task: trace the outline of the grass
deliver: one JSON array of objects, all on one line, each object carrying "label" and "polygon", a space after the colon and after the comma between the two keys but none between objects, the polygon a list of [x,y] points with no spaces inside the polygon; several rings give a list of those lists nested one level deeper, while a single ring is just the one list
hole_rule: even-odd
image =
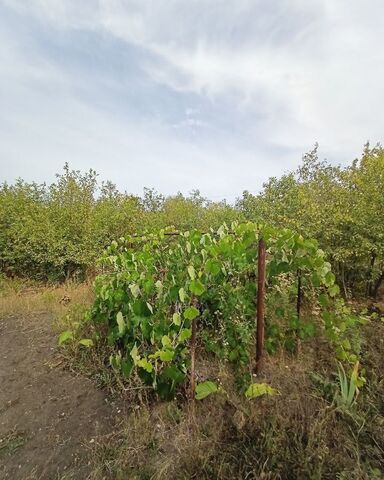
[{"label": "grass", "polygon": [[361,363],[366,369],[367,384],[351,407],[340,410],[335,399],[340,388],[337,377],[337,363],[328,343],[319,339],[303,344],[299,356],[293,356],[281,351],[276,356],[266,357],[262,376],[256,381],[268,383],[281,392],[281,396],[248,400],[238,394],[233,374],[229,367],[219,361],[199,354],[196,372],[206,379],[219,379],[228,395],[213,395],[199,402],[189,403],[181,396],[172,402],[158,403],[140,387],[140,383],[123,384],[105,363],[110,354],[102,348],[88,351],[77,349],[70,351],[67,358],[74,370],[91,376],[115,395],[123,395],[131,407],[129,417],[121,419],[119,426],[106,436],[100,436],[91,447],[92,471],[89,480],[114,479],[161,480],[170,478],[181,479],[256,479],[304,479],[373,480],[384,479],[384,381],[380,367],[384,353],[384,323],[378,318],[374,318],[363,327]]},{"label": "grass", "polygon": [[153,479],[160,480],[168,478],[187,479],[195,478],[204,479],[327,479],[341,478],[364,479],[380,478],[380,458],[365,459],[366,432],[360,433],[361,426],[349,417],[341,417],[334,408],[321,399],[291,390],[278,399],[269,398],[252,402],[245,419],[238,421],[244,413],[217,396],[210,398],[190,409],[175,402],[145,407],[133,412],[122,424],[120,431],[99,439],[93,453],[94,468],[91,479],[111,478]]},{"label": "grass", "polygon": [[12,430],[3,436],[0,440],[0,457],[3,455],[10,455],[14,453],[17,449],[24,445],[26,439],[24,433],[16,430]]},{"label": "grass", "polygon": [[[367,385],[363,387],[355,403],[348,409],[339,409],[334,397],[340,387],[337,380],[337,364],[325,344],[304,345],[299,358],[283,353],[266,359],[262,377],[256,381],[266,381],[281,392],[280,396],[248,400],[238,394],[234,387],[231,372],[224,366],[211,364],[211,368],[216,371],[228,395],[213,395],[193,405],[180,399],[166,403],[145,403],[132,405],[130,416],[121,420],[120,426],[108,435],[99,437],[92,448],[92,473],[89,480],[114,479],[161,480],[170,478],[185,479],[239,479],[299,479],[378,480],[384,478],[384,380],[381,369],[384,352],[384,323],[374,318],[364,326],[361,361],[366,369]],[[206,363],[207,359],[200,358],[200,362]]]},{"label": "grass", "polygon": [[87,283],[68,282],[64,284],[60,284],[48,285],[25,280],[11,279],[3,280],[0,279],[0,316],[15,315],[25,316],[46,313],[52,314],[53,318],[60,319],[75,305],[88,306],[92,300],[91,284]]},{"label": "grass", "polygon": [[[326,350],[303,347],[300,358],[291,357],[281,352],[280,356],[266,359],[263,375],[258,381],[266,381],[280,390],[281,396],[245,400],[232,386],[231,373],[223,364],[218,375],[228,395],[213,395],[193,404],[180,399],[170,402],[134,404],[127,418],[121,419],[120,426],[107,435],[98,437],[92,448],[92,473],[89,480],[113,479],[160,480],[171,478],[180,479],[216,479],[220,480],[265,479],[299,479],[378,480],[384,478],[384,381],[380,370],[381,360],[384,350],[384,325],[376,320],[365,325],[362,360],[367,369],[367,386],[363,388],[355,404],[347,411],[340,411],[333,398],[338,388],[336,363]],[[312,368],[317,365],[320,357],[322,370],[314,375]]]},{"label": "grass", "polygon": [[[256,480],[304,479],[371,480],[384,479],[384,379],[381,367],[384,354],[384,323],[378,318],[374,318],[363,327],[361,361],[366,371],[367,384],[363,387],[355,403],[346,411],[339,409],[334,399],[339,387],[337,381],[337,364],[327,344],[318,340],[303,345],[298,358],[281,351],[276,356],[266,358],[262,376],[256,380],[268,383],[280,391],[282,395],[248,400],[237,393],[232,372],[226,365],[200,355],[197,366],[206,378],[219,378],[228,396],[217,394],[192,404],[180,397],[171,402],[154,402],[137,383],[123,384],[104,361],[109,355],[106,347],[80,348],[75,342],[62,352],[68,369],[92,377],[99,386],[125,398],[129,411],[108,434],[99,436],[89,446],[91,460],[89,480],[161,480],[171,478],[179,479]],[[11,314],[32,315],[37,311],[51,313],[55,319],[55,327],[58,331],[71,328],[82,319],[84,310],[93,300],[89,285],[66,284],[59,287],[12,283],[0,289],[0,315]],[[23,442],[21,433],[14,432],[0,442],[0,453],[15,451]]]}]

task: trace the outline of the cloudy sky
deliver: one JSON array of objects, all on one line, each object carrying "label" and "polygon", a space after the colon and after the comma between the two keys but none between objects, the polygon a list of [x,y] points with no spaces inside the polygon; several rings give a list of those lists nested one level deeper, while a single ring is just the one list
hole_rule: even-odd
[{"label": "cloudy sky", "polygon": [[16,0],[0,0],[0,181],[11,181],[20,176],[28,180],[51,181],[67,160],[74,169],[96,169],[102,179],[110,179],[129,192],[140,193],[145,185],[167,194],[198,188],[212,199],[226,198],[231,201],[245,189],[256,193],[265,179],[297,166],[303,153],[319,142],[321,156],[335,163],[346,163],[360,154],[367,139],[374,143],[384,140],[384,0]]}]

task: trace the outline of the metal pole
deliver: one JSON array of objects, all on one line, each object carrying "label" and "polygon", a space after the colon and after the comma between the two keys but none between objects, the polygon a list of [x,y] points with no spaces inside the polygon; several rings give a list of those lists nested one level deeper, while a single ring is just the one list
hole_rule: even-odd
[{"label": "metal pole", "polygon": [[196,336],[197,324],[196,319],[192,319],[192,326],[191,347],[191,372],[190,393],[190,397],[193,401],[194,398],[195,392],[195,368],[196,346]]},{"label": "metal pole", "polygon": [[258,374],[260,370],[263,353],[264,339],[264,322],[265,300],[265,287],[266,265],[266,248],[264,239],[260,237],[258,245],[258,277],[257,300],[257,313],[256,336],[256,374]]},{"label": "metal pole", "polygon": [[[195,392],[195,379],[196,375],[195,371],[196,355],[196,347],[197,325],[197,318],[193,318],[191,327],[192,331],[190,347],[191,355],[191,367],[190,390],[190,396],[191,400],[194,400]],[[194,296],[192,299],[192,303],[196,308],[197,302]]]},{"label": "metal pole", "polygon": [[296,306],[297,316],[297,328],[295,333],[296,339],[296,355],[300,355],[301,351],[301,342],[299,334],[298,336],[298,332],[300,325],[300,317],[301,313],[302,297],[302,277],[300,269],[297,272],[297,302]]},{"label": "metal pole", "polygon": [[300,320],[300,316],[302,299],[302,295],[301,284],[302,286],[301,277],[301,272],[302,271],[298,270],[297,277],[298,281],[297,288],[297,306],[296,304],[297,310],[297,318],[299,322]]}]

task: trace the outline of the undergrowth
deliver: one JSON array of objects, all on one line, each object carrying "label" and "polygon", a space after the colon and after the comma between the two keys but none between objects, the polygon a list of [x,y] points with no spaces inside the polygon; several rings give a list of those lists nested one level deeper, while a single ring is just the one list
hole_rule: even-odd
[{"label": "undergrowth", "polygon": [[50,313],[59,323],[58,328],[67,314],[74,312],[78,309],[83,310],[89,306],[93,298],[93,294],[89,283],[80,283],[71,281],[61,284],[54,283],[50,284],[24,279],[11,279],[0,277],[0,316],[15,315],[24,316],[33,315],[41,313]]},{"label": "undergrowth", "polygon": [[[296,479],[380,480],[384,478],[384,380],[381,369],[384,352],[384,323],[379,316],[373,316],[362,328],[360,360],[365,370],[366,383],[349,410],[340,409],[335,399],[339,389],[336,362],[331,352],[329,343],[317,338],[303,345],[296,355],[280,350],[273,356],[266,356],[262,374],[256,381],[268,383],[280,391],[281,395],[250,400],[239,394],[233,373],[227,365],[198,348],[196,372],[200,382],[210,378],[222,385],[227,395],[215,394],[199,402],[189,402],[181,395],[171,402],[156,402],[135,376],[123,384],[105,360],[109,356],[107,350],[89,349],[75,343],[61,351],[68,369],[91,377],[98,385],[123,398],[128,408],[128,416],[117,419],[117,423],[108,434],[96,437],[94,443],[88,445],[92,470],[87,480],[115,480],[212,479],[224,480],[257,479],[273,480]],[[47,311],[55,315],[57,332],[74,322],[81,322],[91,298],[89,286],[71,284],[53,288],[7,282],[0,290],[0,305],[2,314],[18,313],[27,314],[37,311]]]},{"label": "undergrowth", "polygon": [[[340,409],[334,399],[338,390],[337,365],[322,345],[304,349],[298,358],[283,352],[279,355],[267,358],[262,375],[257,381],[267,381],[282,392],[280,396],[248,400],[238,395],[230,372],[222,365],[218,375],[228,395],[213,395],[200,402],[188,403],[179,399],[163,403],[133,402],[129,414],[112,433],[98,438],[92,449],[92,473],[89,480],[112,479],[162,480],[167,478],[184,479],[303,479],[376,480],[384,478],[384,382],[380,369],[381,360],[384,353],[384,324],[379,320],[370,320],[364,328],[362,358],[367,370],[367,384],[361,391],[355,404],[348,410]],[[200,359],[200,370],[205,372],[207,359]]]}]

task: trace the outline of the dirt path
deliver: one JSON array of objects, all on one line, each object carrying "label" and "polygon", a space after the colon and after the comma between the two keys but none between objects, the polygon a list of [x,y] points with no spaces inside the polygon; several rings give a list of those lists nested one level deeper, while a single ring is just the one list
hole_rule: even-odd
[{"label": "dirt path", "polygon": [[40,315],[21,320],[13,317],[0,318],[0,480],[59,479],[86,479],[88,474],[88,445],[92,444],[96,435],[110,429],[117,411],[117,406],[109,402],[103,392],[99,391],[88,379],[73,376],[60,368],[56,350],[56,338],[50,326],[51,319],[46,315]]}]

